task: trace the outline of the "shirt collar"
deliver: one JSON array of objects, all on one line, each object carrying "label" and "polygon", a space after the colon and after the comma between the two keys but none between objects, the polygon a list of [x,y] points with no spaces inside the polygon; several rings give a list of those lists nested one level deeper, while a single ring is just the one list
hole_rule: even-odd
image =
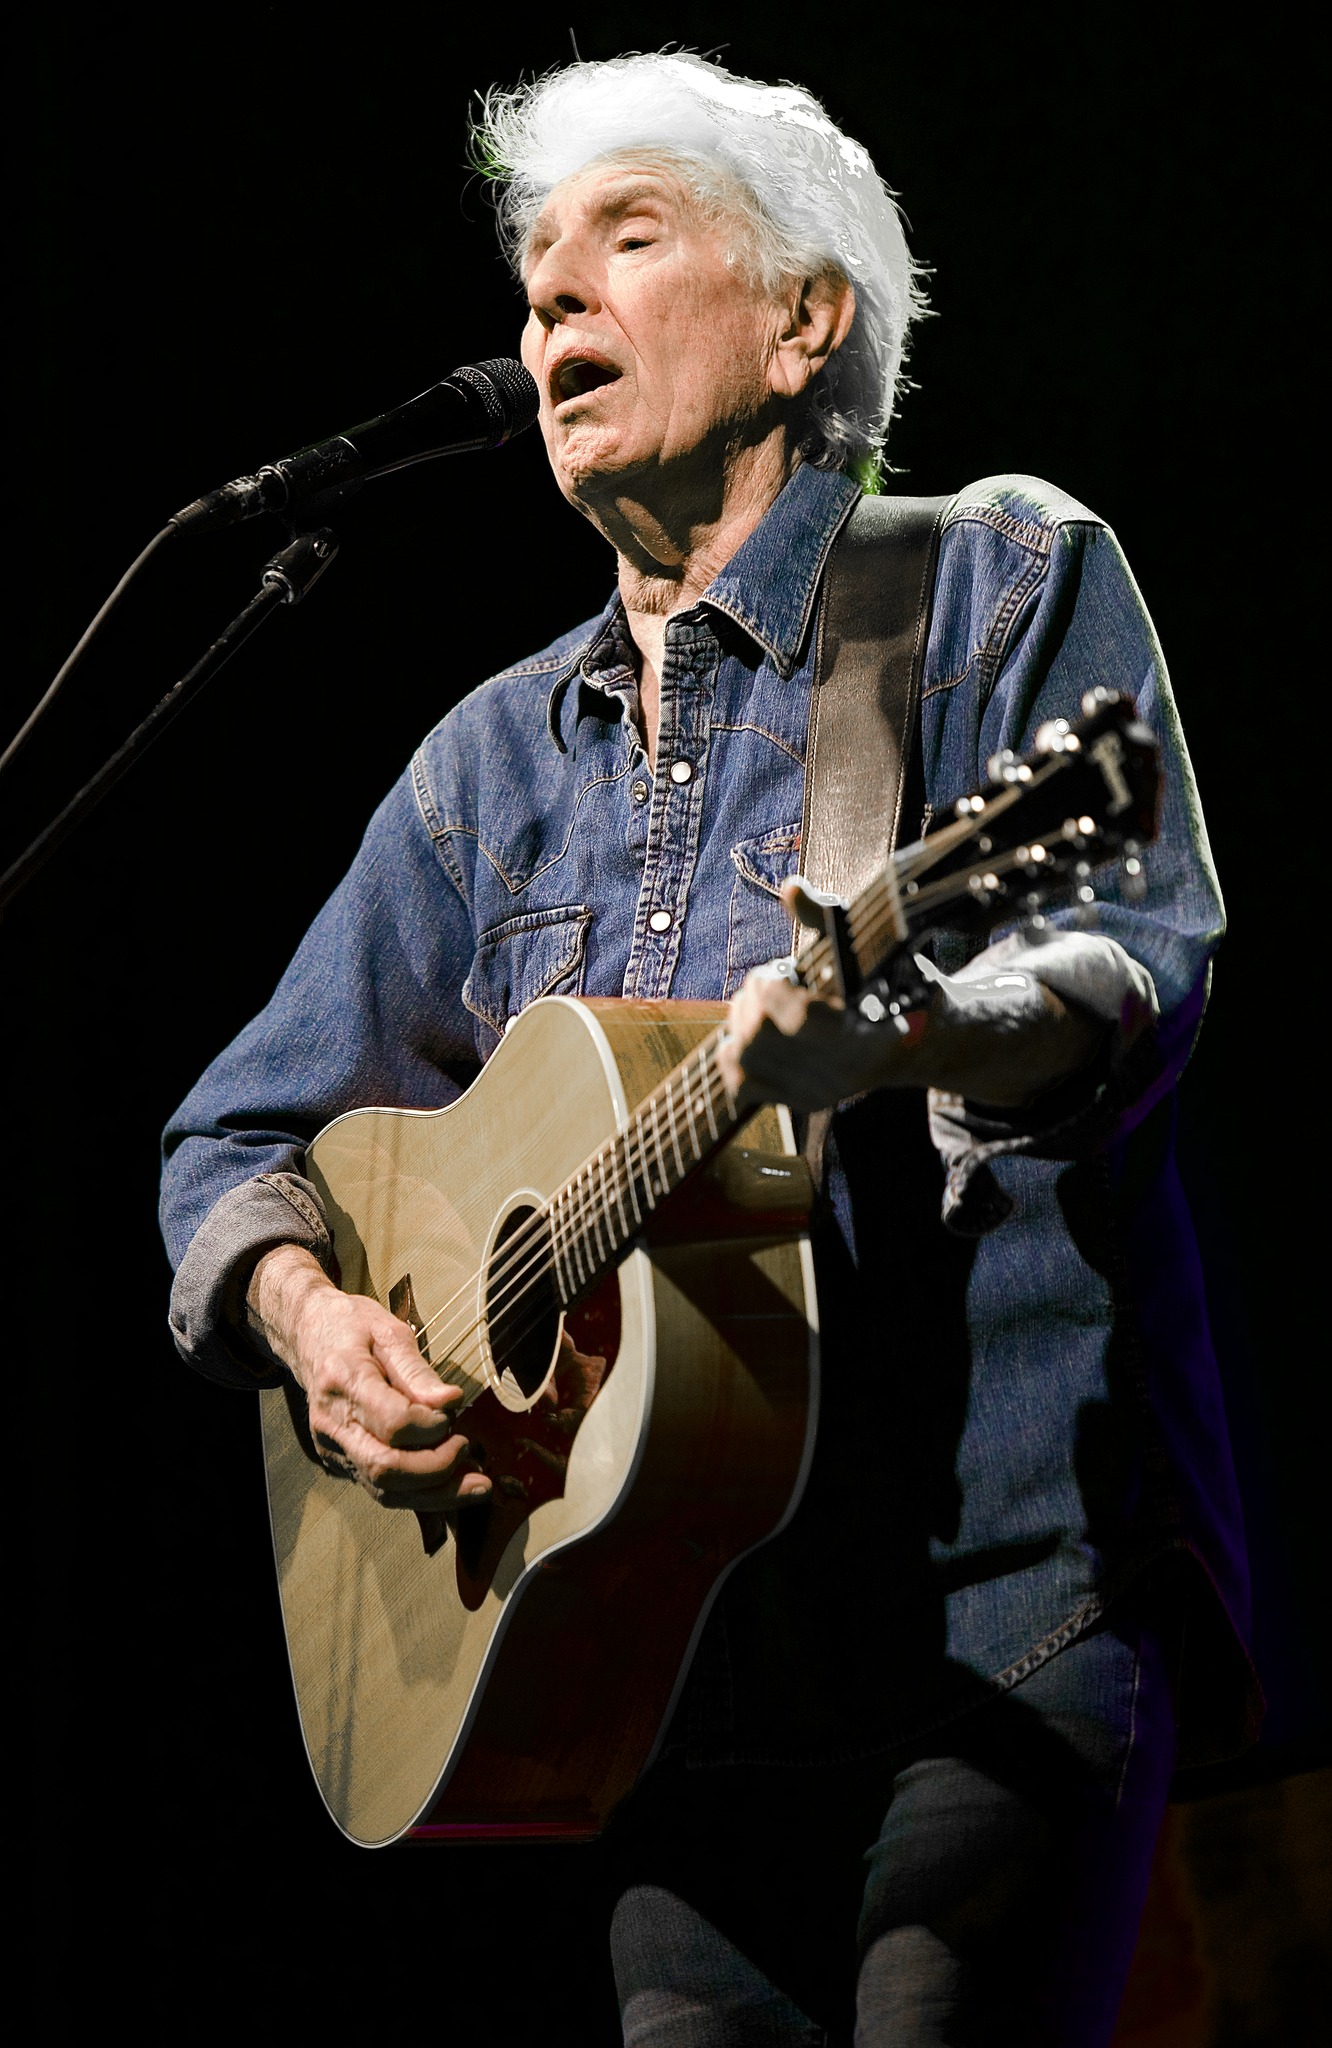
[{"label": "shirt collar", "polygon": [[[856,482],[842,473],[816,470],[802,463],[759,524],[705,590],[700,601],[731,618],[765,651],[784,680],[799,667],[831,545],[860,495]],[[628,664],[631,682],[633,657],[622,604],[617,591],[557,675],[548,702],[547,720],[551,738],[562,753],[569,749],[579,716],[600,706],[603,717],[609,707],[606,684]],[[575,676],[581,680],[577,693],[568,689]]]},{"label": "shirt collar", "polygon": [[820,471],[802,463],[762,520],[705,590],[701,601],[730,616],[766,651],[784,680],[799,667],[829,551],[860,493],[855,481],[840,472]]},{"label": "shirt collar", "polygon": [[[547,705],[547,724],[550,737],[560,752],[570,751],[579,718],[589,711],[620,717],[620,706],[609,698],[599,682],[603,672],[627,658],[622,651],[628,638],[624,608],[617,589],[576,647],[572,650],[553,681]],[[571,693],[570,686],[576,676],[579,680],[579,688]],[[593,683],[589,671],[599,678]]]}]

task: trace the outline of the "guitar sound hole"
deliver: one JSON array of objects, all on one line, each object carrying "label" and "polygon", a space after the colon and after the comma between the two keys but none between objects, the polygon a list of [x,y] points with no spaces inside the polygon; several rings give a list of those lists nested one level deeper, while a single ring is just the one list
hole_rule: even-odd
[{"label": "guitar sound hole", "polygon": [[[615,1364],[622,1339],[619,1272],[611,1269],[565,1317],[566,1336],[549,1397],[522,1411],[507,1405],[491,1389],[480,1395],[463,1418],[476,1467],[492,1479],[494,1491],[481,1501],[462,1505],[452,1519],[457,1540],[454,1549],[458,1591],[465,1609],[475,1611],[483,1604],[498,1564],[514,1532],[543,1504],[563,1496],[573,1444],[585,1418]],[[431,1530],[422,1528],[428,1553],[432,1550]],[[552,1332],[559,1325],[552,1313],[545,1327]]]},{"label": "guitar sound hole", "polygon": [[[550,1370],[558,1342],[560,1307],[551,1267],[549,1233],[544,1221],[535,1232],[525,1229],[537,1212],[530,1206],[515,1209],[503,1222],[487,1267],[486,1298],[489,1344],[498,1376],[510,1375],[525,1398],[536,1393]],[[523,1243],[513,1243],[521,1234]]]}]

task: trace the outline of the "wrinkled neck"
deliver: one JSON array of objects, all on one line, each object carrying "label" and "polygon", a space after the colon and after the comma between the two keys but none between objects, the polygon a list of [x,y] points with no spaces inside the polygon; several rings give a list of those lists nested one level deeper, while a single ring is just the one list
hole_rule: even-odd
[{"label": "wrinkled neck", "polygon": [[667,621],[675,613],[690,609],[762,521],[798,466],[801,457],[778,436],[737,452],[720,487],[691,492],[680,486],[651,503],[652,494],[626,486],[609,505],[588,512],[617,550],[619,589],[630,633],[640,657],[640,697],[643,737],[650,761],[655,761],[661,670]]}]

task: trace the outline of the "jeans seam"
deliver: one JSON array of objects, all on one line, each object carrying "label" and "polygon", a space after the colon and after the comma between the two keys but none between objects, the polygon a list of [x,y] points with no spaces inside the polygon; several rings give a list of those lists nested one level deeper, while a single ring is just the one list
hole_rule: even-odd
[{"label": "jeans seam", "polygon": [[982,713],[988,705],[1009,652],[1016,626],[1031,601],[1039,596],[1048,579],[1050,563],[1048,553],[1034,554],[1003,595],[997,607],[977,662],[977,693]]}]

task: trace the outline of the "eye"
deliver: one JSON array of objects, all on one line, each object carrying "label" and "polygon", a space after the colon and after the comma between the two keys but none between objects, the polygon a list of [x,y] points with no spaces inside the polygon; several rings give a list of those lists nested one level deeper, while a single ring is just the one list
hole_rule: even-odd
[{"label": "eye", "polygon": [[651,237],[622,237],[617,245],[620,250],[627,251],[634,251],[651,246]]}]

